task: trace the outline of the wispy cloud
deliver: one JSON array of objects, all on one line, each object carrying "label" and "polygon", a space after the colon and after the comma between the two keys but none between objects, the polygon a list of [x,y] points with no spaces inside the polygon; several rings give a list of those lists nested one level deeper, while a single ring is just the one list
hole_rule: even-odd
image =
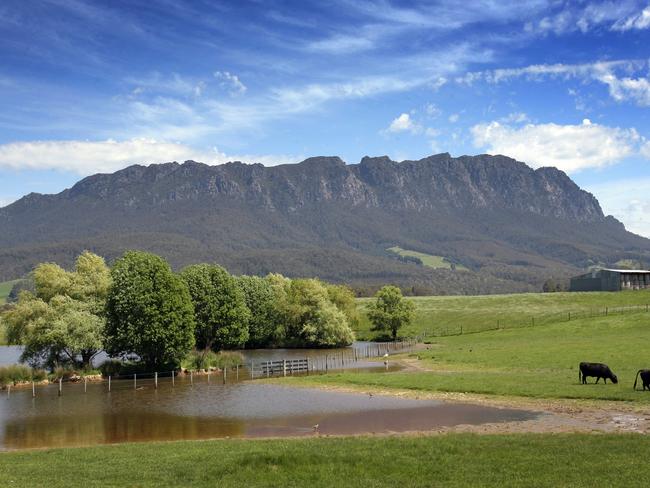
[{"label": "wispy cloud", "polygon": [[632,101],[641,106],[650,106],[650,78],[642,76],[634,77],[625,75],[647,70],[649,63],[644,60],[615,60],[578,64],[539,64],[513,68],[503,68],[474,72],[469,72],[455,78],[456,83],[471,85],[478,82],[484,82],[496,84],[522,78],[531,81],[541,81],[547,79],[565,79],[576,78],[588,81],[595,81],[607,85],[611,97],[617,101]]},{"label": "wispy cloud", "polygon": [[641,12],[628,16],[627,18],[621,19],[614,24],[612,28],[614,30],[620,31],[637,30],[641,30],[645,29],[650,28],[650,6],[646,6]]}]

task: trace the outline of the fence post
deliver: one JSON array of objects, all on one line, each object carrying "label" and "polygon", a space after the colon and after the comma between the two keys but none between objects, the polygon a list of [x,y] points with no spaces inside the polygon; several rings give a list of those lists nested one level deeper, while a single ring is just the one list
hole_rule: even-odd
[{"label": "fence post", "polygon": [[11,386],[9,383],[7,386],[7,396],[9,399],[10,395]]},{"label": "fence post", "polygon": [[571,318],[571,312],[568,312],[568,319],[570,322]]},{"label": "fence post", "polygon": [[158,387],[158,373],[156,372],[154,373],[155,377],[154,375],[155,385],[155,389],[159,388]]},{"label": "fence post", "polygon": [[84,376],[84,393],[87,393],[87,378],[88,377]]},{"label": "fence post", "polygon": [[190,376],[191,386],[193,386],[193,373],[194,372],[190,371]]},{"label": "fence post", "polygon": [[110,394],[111,390],[111,375],[109,375],[108,380],[108,391]]},{"label": "fence post", "polygon": [[35,397],[35,385],[33,380],[32,383],[32,396]]},{"label": "fence post", "polygon": [[238,382],[239,378],[239,364],[237,364],[236,367],[236,379]]},{"label": "fence post", "polygon": [[606,307],[605,310],[605,314],[607,317],[608,313],[608,307]]},{"label": "fence post", "polygon": [[283,362],[283,376],[286,377],[286,359],[284,359]]},{"label": "fence post", "polygon": [[134,373],[134,389],[137,389],[137,375],[138,374]]},{"label": "fence post", "polygon": [[172,370],[171,374],[172,376],[172,387],[176,386],[175,385],[175,370]]},{"label": "fence post", "polygon": [[208,369],[207,376],[207,380],[209,384],[210,382],[210,370]]},{"label": "fence post", "polygon": [[61,396],[62,394],[62,378],[59,378],[59,385],[58,392],[58,396]]},{"label": "fence post", "polygon": [[224,386],[226,383],[227,371],[227,367],[228,366],[224,365],[223,372],[223,382]]}]

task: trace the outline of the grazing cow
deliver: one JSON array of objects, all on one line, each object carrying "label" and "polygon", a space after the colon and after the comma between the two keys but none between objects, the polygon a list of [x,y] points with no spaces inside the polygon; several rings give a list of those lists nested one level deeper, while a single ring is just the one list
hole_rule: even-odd
[{"label": "grazing cow", "polygon": [[605,384],[608,378],[614,383],[618,383],[617,377],[606,364],[598,363],[581,362],[579,366],[579,380],[581,380],[583,384],[587,384],[586,377],[596,377],[596,383],[598,383],[599,379],[603,377]]},{"label": "grazing cow", "polygon": [[640,375],[642,382],[644,392],[646,389],[650,390],[650,370],[648,369],[642,369],[637,372],[637,373],[634,384],[634,390],[636,390],[637,386],[637,382],[639,375]]}]

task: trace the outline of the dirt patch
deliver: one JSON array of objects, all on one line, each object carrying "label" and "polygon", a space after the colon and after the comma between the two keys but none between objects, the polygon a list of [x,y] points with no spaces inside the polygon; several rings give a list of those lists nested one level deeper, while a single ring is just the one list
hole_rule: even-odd
[{"label": "dirt patch", "polygon": [[[468,432],[483,434],[510,433],[629,433],[650,434],[650,406],[645,406],[616,402],[588,400],[552,399],[536,399],[520,397],[502,397],[454,392],[424,392],[363,386],[338,386],[314,384],[306,384],[305,387],[315,387],[334,391],[362,393],[376,395],[385,395],[426,400],[429,399],[452,403],[462,403],[495,407],[500,408],[532,410],[540,414],[536,419],[508,422],[490,423],[475,425],[458,425],[436,429],[428,433]],[[430,371],[425,367],[420,367],[416,359],[400,359],[407,370],[418,371]]]}]

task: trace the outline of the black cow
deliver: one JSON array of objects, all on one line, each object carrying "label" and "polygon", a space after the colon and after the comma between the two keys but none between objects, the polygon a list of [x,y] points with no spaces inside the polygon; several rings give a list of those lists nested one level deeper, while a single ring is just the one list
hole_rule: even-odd
[{"label": "black cow", "polygon": [[646,389],[650,390],[650,370],[648,369],[643,369],[638,371],[636,376],[635,379],[634,386],[634,390],[636,390],[637,386],[637,382],[639,375],[640,375],[642,382],[644,392]]},{"label": "black cow", "polygon": [[587,383],[586,377],[597,377],[596,383],[598,383],[599,379],[603,377],[605,384],[608,378],[614,383],[618,383],[617,377],[606,364],[599,363],[595,363],[581,362],[579,366],[579,381],[581,380],[583,385]]}]

